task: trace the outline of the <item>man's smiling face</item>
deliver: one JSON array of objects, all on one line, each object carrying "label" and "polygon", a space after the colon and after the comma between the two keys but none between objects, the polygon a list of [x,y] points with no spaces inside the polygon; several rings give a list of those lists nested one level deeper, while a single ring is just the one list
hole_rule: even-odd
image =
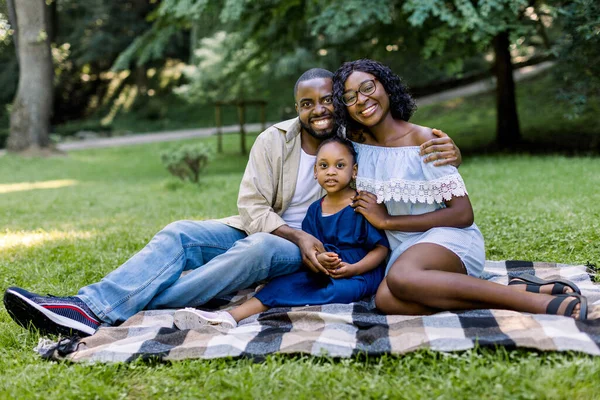
[{"label": "man's smiling face", "polygon": [[315,138],[322,140],[326,139],[335,135],[333,111],[333,89],[332,80],[328,78],[317,78],[300,82],[297,87],[295,108],[298,114],[301,126],[306,132]]}]

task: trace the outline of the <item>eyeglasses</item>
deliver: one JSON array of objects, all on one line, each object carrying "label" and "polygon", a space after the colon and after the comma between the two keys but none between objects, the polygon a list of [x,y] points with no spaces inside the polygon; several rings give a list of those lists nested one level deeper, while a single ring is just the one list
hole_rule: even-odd
[{"label": "eyeglasses", "polygon": [[358,98],[358,92],[366,96],[373,94],[376,90],[376,85],[375,80],[368,80],[361,83],[357,91],[352,90],[345,92],[342,96],[342,102],[348,107],[353,105],[357,102]]}]

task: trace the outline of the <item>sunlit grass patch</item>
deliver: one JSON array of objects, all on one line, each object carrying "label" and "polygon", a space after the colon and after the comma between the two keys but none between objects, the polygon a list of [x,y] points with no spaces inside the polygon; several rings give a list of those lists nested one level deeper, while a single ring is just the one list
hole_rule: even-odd
[{"label": "sunlit grass patch", "polygon": [[56,180],[37,182],[28,182],[5,184],[0,184],[0,194],[13,192],[34,190],[39,189],[54,189],[71,186],[77,185],[79,182],[75,180],[66,179],[64,180]]},{"label": "sunlit grass patch", "polygon": [[45,244],[49,242],[53,242],[61,240],[68,240],[89,239],[93,237],[92,232],[86,231],[60,231],[56,230],[48,231],[39,230],[37,231],[23,231],[15,232],[7,231],[3,233],[0,233],[0,250],[12,249],[20,247],[28,248]]}]

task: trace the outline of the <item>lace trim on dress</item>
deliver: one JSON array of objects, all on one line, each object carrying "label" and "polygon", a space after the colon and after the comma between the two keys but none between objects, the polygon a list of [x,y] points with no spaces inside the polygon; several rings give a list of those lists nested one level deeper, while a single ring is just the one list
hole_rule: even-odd
[{"label": "lace trim on dress", "polygon": [[370,192],[376,195],[378,204],[389,200],[417,203],[424,203],[433,204],[434,202],[439,203],[450,200],[453,197],[460,197],[468,194],[463,180],[460,174],[452,174],[437,179],[425,181],[419,181],[398,179],[394,179],[387,181],[381,181],[358,177],[356,181],[357,190],[361,190]]}]

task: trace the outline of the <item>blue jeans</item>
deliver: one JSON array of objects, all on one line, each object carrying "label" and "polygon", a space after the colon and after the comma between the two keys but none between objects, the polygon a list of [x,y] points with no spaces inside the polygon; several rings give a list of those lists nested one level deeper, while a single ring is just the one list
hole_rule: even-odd
[{"label": "blue jeans", "polygon": [[[257,233],[251,235],[216,221],[177,221],[166,226],[139,252],[100,281],[80,289],[78,295],[103,322],[112,324],[123,321],[143,309],[176,308],[201,305],[218,296],[233,293],[263,279],[269,279],[297,271],[302,265],[301,255],[298,247],[290,241],[269,233]],[[183,276],[182,271],[192,270]]]}]

